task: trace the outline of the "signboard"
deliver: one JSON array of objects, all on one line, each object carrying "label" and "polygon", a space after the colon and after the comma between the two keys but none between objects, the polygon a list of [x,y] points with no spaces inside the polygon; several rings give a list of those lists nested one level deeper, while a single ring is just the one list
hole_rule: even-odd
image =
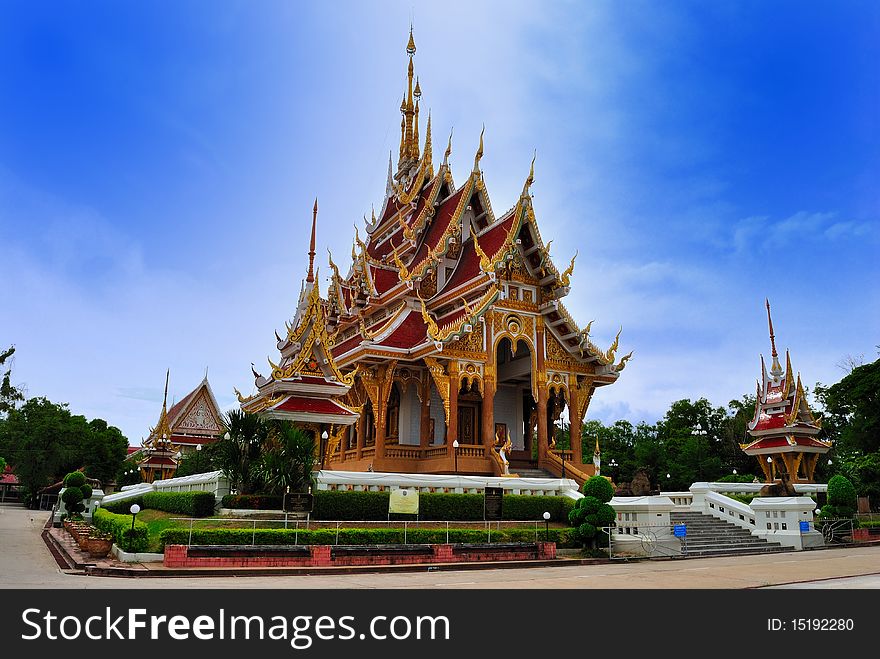
[{"label": "signboard", "polygon": [[286,493],[283,499],[283,509],[285,513],[294,513],[307,514],[312,512],[313,506],[313,495],[310,493]]},{"label": "signboard", "polygon": [[418,491],[415,489],[395,489],[390,492],[388,513],[418,514],[419,510],[419,502]]},{"label": "signboard", "polygon": [[503,497],[503,488],[497,487],[486,487],[484,491],[484,520],[496,521],[502,519]]},{"label": "signboard", "polygon": [[682,538],[686,537],[687,533],[686,526],[685,524],[674,524],[674,536],[678,538]]},{"label": "signboard", "polygon": [[800,528],[800,532],[809,532],[810,530],[810,522],[808,521],[801,521],[799,522]]}]

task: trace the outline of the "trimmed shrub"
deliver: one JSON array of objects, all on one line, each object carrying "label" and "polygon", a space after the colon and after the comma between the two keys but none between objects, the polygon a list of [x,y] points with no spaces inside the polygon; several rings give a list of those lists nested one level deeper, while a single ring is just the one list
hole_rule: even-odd
[{"label": "trimmed shrub", "polygon": [[145,508],[143,496],[139,496],[130,499],[113,502],[106,504],[102,502],[100,505],[101,508],[109,512],[117,514],[130,514],[130,507],[134,504],[139,505],[142,509]]},{"label": "trimmed shrub", "polygon": [[829,480],[828,484],[827,499],[828,503],[821,509],[820,516],[826,518],[850,518],[854,516],[857,509],[857,496],[855,488],[849,479],[841,475],[835,475]]},{"label": "trimmed shrub", "polygon": [[145,508],[179,514],[191,517],[205,517],[210,516],[214,513],[215,497],[213,493],[202,491],[190,491],[188,492],[151,492],[144,494],[143,499]]},{"label": "trimmed shrub", "polygon": [[79,471],[75,471],[67,474],[63,480],[63,485],[68,488],[75,487],[80,487],[86,484],[86,478],[83,472]]},{"label": "trimmed shrub", "polygon": [[[292,529],[240,529],[193,529],[190,544],[207,545],[288,545],[296,544],[305,545],[337,545],[337,533],[335,529],[317,529],[296,531]],[[404,540],[404,529],[340,529],[338,533],[338,545],[363,545],[402,544]],[[534,529],[503,529],[491,531],[491,541],[496,542],[532,542],[545,539],[545,529],[539,529],[537,535]],[[443,544],[447,542],[447,533],[445,529],[409,529],[406,534],[406,542],[412,544]],[[484,529],[449,529],[448,538],[449,543],[476,543],[489,541],[489,533]],[[190,540],[190,529],[168,528],[160,533],[160,542],[162,547],[173,544],[188,544]],[[572,528],[550,529],[546,536],[549,541],[555,541],[559,547],[574,546],[571,538]]]},{"label": "trimmed shrub", "polygon": [[103,532],[113,536],[115,543],[125,552],[143,552],[148,548],[149,542],[148,526],[140,521],[136,521],[132,530],[132,516],[112,513],[99,507],[94,513],[92,521],[93,525]]},{"label": "trimmed shrub", "polygon": [[221,504],[222,508],[237,509],[268,510],[281,510],[283,507],[283,495],[268,495],[264,494],[244,495],[226,495],[222,497]]},{"label": "trimmed shrub", "polygon": [[568,521],[574,528],[574,540],[579,541],[584,545],[588,542],[593,544],[604,539],[604,533],[600,532],[601,528],[613,525],[616,515],[615,511],[607,502],[614,497],[614,489],[609,480],[601,476],[594,476],[586,480],[582,488],[583,498],[577,501],[577,505],[568,515]]},{"label": "trimmed shrub", "polygon": [[[312,520],[388,520],[388,508],[389,492],[319,490],[315,495]],[[476,521],[484,519],[484,498],[482,494],[430,493],[419,493],[419,519],[442,521]],[[566,497],[552,496],[503,495],[503,520],[542,520],[544,511],[551,512],[551,521],[566,522],[569,512],[574,506],[574,501]]]}]

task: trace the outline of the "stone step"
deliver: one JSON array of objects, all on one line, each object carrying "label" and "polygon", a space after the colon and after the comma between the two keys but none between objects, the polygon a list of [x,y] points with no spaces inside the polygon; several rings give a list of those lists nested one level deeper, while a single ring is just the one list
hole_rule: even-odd
[{"label": "stone step", "polygon": [[683,555],[690,556],[715,556],[736,555],[790,551],[790,548],[753,536],[749,529],[741,527],[729,521],[697,512],[675,512],[670,514],[670,519],[673,524],[685,524],[687,528],[687,536],[682,547]]}]

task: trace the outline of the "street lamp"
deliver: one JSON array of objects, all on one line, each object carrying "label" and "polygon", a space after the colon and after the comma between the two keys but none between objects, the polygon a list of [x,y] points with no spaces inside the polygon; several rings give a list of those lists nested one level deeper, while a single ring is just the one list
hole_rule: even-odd
[{"label": "street lamp", "polygon": [[196,449],[197,451],[201,451],[203,447],[201,444],[197,444]]},{"label": "street lamp", "polygon": [[457,439],[453,441],[454,455],[454,470],[457,475],[458,470],[457,463],[457,455],[459,444],[458,440]]},{"label": "street lamp", "polygon": [[551,516],[549,512],[545,511],[543,514],[543,518],[545,522],[545,541],[549,541],[549,521]]},{"label": "street lamp", "polygon": [[229,441],[231,437],[229,432],[227,431],[224,435],[224,439],[227,441]]},{"label": "street lamp", "polygon": [[322,458],[321,463],[322,469],[325,464],[328,446],[327,442],[329,435],[327,431],[328,430],[324,430],[321,435],[323,451],[322,452]]},{"label": "street lamp", "polygon": [[131,505],[130,510],[132,517],[132,524],[131,528],[134,532],[136,516],[141,509],[139,505],[135,503]]}]

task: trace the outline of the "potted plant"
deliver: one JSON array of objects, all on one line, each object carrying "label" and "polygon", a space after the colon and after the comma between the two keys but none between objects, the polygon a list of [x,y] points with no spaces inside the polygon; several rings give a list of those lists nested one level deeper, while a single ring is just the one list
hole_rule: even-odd
[{"label": "potted plant", "polygon": [[113,544],[113,536],[93,529],[87,540],[87,550],[91,558],[104,558],[109,554]]}]

